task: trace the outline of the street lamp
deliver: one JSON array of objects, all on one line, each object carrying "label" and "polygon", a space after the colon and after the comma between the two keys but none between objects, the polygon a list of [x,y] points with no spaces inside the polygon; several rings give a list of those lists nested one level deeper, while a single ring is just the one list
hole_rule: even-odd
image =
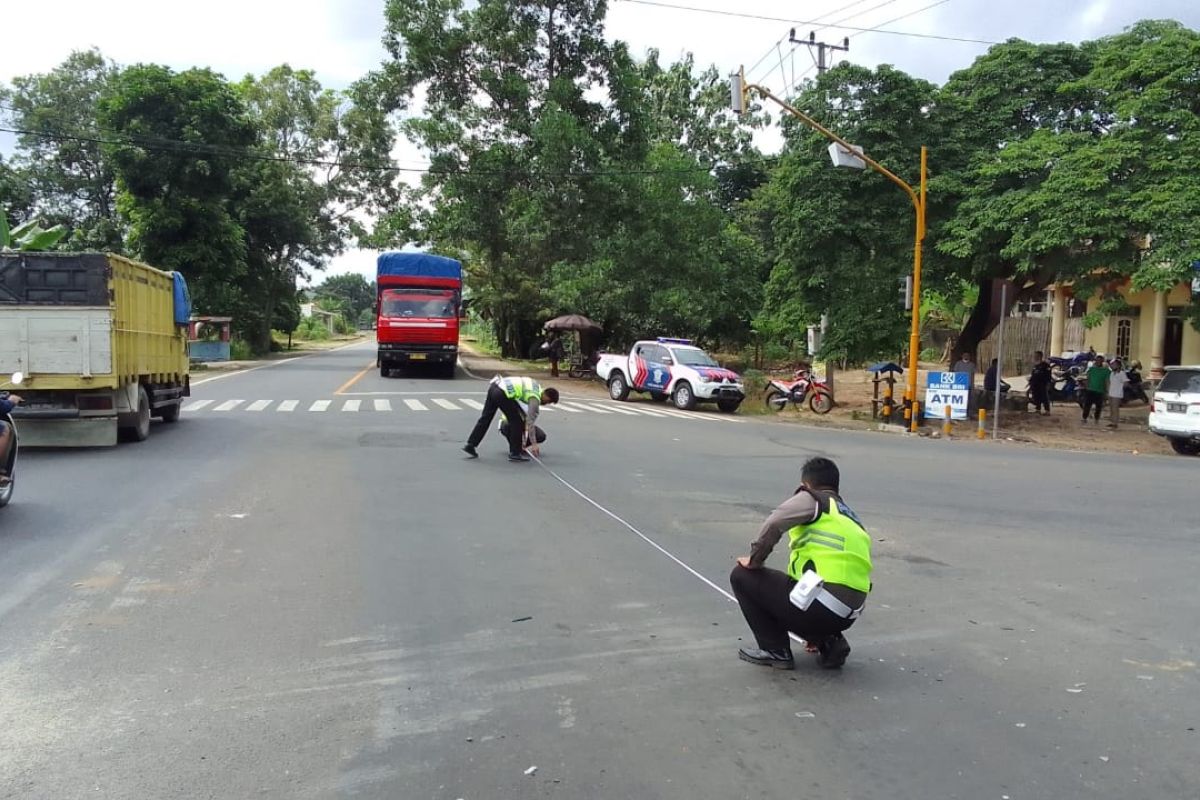
[{"label": "street lamp", "polygon": [[922,145],[920,160],[920,179],[919,190],[914,188],[864,153],[862,148],[850,143],[760,85],[745,83],[744,69],[730,77],[731,107],[734,113],[741,115],[746,111],[749,93],[753,91],[763,98],[771,100],[806,125],[832,141],[829,151],[834,166],[861,169],[870,168],[889,179],[907,193],[912,202],[916,215],[912,288],[912,311],[908,376],[905,413],[911,432],[916,432],[919,423],[916,408],[920,323],[920,305],[922,246],[926,230],[927,164],[927,149]]}]

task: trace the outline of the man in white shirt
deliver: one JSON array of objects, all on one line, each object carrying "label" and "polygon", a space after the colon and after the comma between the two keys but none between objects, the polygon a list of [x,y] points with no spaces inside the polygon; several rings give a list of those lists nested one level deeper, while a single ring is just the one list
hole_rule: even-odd
[{"label": "man in white shirt", "polygon": [[1108,385],[1108,398],[1110,413],[1110,422],[1107,427],[1117,430],[1119,424],[1120,412],[1120,407],[1123,400],[1125,387],[1128,381],[1127,375],[1120,359],[1112,359],[1110,366],[1112,371]]}]

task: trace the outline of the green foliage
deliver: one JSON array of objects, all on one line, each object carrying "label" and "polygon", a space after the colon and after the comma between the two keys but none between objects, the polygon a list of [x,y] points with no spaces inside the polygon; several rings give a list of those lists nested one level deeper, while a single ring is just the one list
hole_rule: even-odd
[{"label": "green foliage", "polygon": [[48,229],[42,228],[38,220],[32,220],[10,228],[5,211],[0,207],[0,250],[10,250],[27,252],[53,249],[69,232],[63,225],[57,225]]},{"label": "green foliage", "polygon": [[[27,210],[52,224],[65,225],[71,232],[63,246],[73,250],[109,250],[121,253],[125,226],[117,213],[115,175],[111,161],[96,138],[96,108],[100,97],[108,90],[119,69],[95,50],[72,52],[64,62],[46,73],[14,77],[10,91],[0,90],[0,99],[11,109],[7,116],[14,127],[28,133],[17,134],[17,153],[11,163],[12,174],[25,186]],[[12,201],[0,193],[0,202],[12,206]],[[5,179],[0,169],[0,192]],[[59,139],[52,134],[67,134]]]},{"label": "green foliage", "polygon": [[[314,291],[323,307],[343,313],[349,319],[358,320],[365,317],[374,317],[370,312],[374,308],[376,297],[375,285],[356,272],[328,277]],[[333,305],[326,305],[327,301]]]},{"label": "green foliage", "polygon": [[254,357],[255,353],[249,343],[239,338],[233,338],[230,343],[230,359],[237,361],[248,360]]}]

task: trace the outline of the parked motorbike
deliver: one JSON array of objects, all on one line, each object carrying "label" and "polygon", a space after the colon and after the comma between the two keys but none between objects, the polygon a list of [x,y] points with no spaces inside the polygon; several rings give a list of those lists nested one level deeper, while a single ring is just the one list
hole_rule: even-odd
[{"label": "parked motorbike", "polygon": [[1080,352],[1068,357],[1062,356],[1051,356],[1046,360],[1050,363],[1054,382],[1066,380],[1073,368],[1084,369],[1096,359],[1098,353],[1090,346],[1088,352]]},{"label": "parked motorbike", "polygon": [[790,403],[800,409],[807,399],[810,408],[814,413],[821,414],[827,413],[833,408],[833,397],[827,385],[811,376],[808,370],[796,370],[792,381],[771,380],[766,388],[764,402],[768,408],[777,412],[781,411]]},{"label": "parked motorbike", "polygon": [[1150,399],[1144,388],[1144,382],[1141,373],[1141,362],[1133,362],[1126,371],[1127,381],[1124,388],[1124,394],[1122,402],[1127,404],[1139,400],[1146,405],[1150,405]]},{"label": "parked motorbike", "polygon": [[[11,500],[15,489],[16,469],[19,447],[19,440],[17,428],[11,414],[5,414],[0,417],[0,425],[7,427],[11,434],[4,452],[0,452],[0,462],[7,476],[7,480],[0,483],[0,508],[6,506]],[[23,375],[20,371],[12,375],[11,381],[13,385],[20,385],[23,381]],[[5,391],[0,393],[0,398],[7,399],[11,393]]]}]

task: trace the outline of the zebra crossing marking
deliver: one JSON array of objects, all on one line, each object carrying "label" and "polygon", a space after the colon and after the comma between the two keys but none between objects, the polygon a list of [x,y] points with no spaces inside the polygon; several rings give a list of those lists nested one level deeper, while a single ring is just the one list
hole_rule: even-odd
[{"label": "zebra crossing marking", "polygon": [[404,402],[412,411],[425,411],[430,410],[420,400],[413,398],[404,398]]}]

